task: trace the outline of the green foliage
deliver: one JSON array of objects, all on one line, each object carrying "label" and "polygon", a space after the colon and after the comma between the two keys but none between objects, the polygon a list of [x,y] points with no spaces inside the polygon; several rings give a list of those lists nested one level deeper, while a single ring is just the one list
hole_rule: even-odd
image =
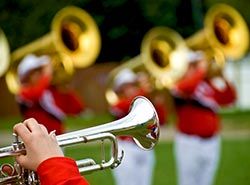
[{"label": "green foliage", "polygon": [[96,0],[65,0],[57,1],[45,0],[41,1],[35,0],[2,0],[0,3],[0,26],[4,31],[10,43],[12,51],[50,32],[51,23],[56,13],[62,8],[70,5],[74,5],[84,9],[91,14],[96,21],[101,32],[102,42],[102,49],[99,57],[96,61],[120,61],[125,57],[132,57],[139,54],[141,42],[144,35],[149,29],[155,26],[167,26],[179,32],[184,38],[191,35],[201,28],[204,16],[209,7],[216,3],[223,2],[227,3],[237,9],[250,24],[250,15],[248,9],[248,0],[239,1],[235,0],[225,1],[227,0],[208,0],[204,1],[196,0],[187,0],[183,1],[179,0],[174,1],[170,0],[104,0],[100,1]]},{"label": "green foliage", "polygon": [[152,0],[140,0],[140,8],[145,18],[149,20],[151,22],[156,26],[161,26],[163,25],[171,27],[176,27],[177,18],[176,13],[176,9],[180,2],[180,0],[175,1],[169,0],[156,0],[158,1]]}]

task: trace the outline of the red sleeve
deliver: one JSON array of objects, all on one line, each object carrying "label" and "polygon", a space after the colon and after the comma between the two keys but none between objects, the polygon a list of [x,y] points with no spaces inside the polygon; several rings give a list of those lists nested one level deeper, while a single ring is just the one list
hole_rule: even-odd
[{"label": "red sleeve", "polygon": [[236,99],[236,92],[234,88],[231,84],[226,81],[226,88],[221,91],[216,89],[215,87],[214,89],[215,93],[214,97],[218,104],[223,105],[221,106],[226,105],[233,103]]},{"label": "red sleeve", "polygon": [[54,96],[56,105],[66,114],[69,115],[75,115],[80,113],[84,110],[84,106],[83,102],[77,94],[76,92],[70,89],[65,90],[61,90],[54,86],[51,86],[50,89]]},{"label": "red sleeve", "polygon": [[203,80],[205,75],[205,71],[203,70],[197,70],[196,72],[191,75],[188,75],[177,83],[176,88],[177,91],[181,91],[183,93],[188,94],[192,94],[198,84]]},{"label": "red sleeve", "polygon": [[162,103],[154,103],[154,106],[158,116],[160,125],[163,125],[167,123],[167,120],[168,118],[166,106]]},{"label": "red sleeve", "polygon": [[77,166],[76,165],[75,161],[69,158],[63,157],[54,157],[46,160],[42,162],[39,166],[37,170],[38,175],[40,179],[41,185],[88,185],[88,183],[80,174]]},{"label": "red sleeve", "polygon": [[[67,102],[66,101],[65,108],[65,113],[68,114],[75,115],[80,113],[84,110],[84,106],[83,102],[74,91],[69,91],[71,92],[68,92],[67,96],[68,96],[67,100],[69,101]],[[69,102],[70,102],[70,106],[68,106],[68,103]]]},{"label": "red sleeve", "polygon": [[33,101],[37,101],[40,97],[45,89],[49,87],[50,79],[52,79],[48,76],[45,76],[41,77],[41,78],[36,85],[32,86],[25,86],[21,88],[20,94],[23,98]]}]

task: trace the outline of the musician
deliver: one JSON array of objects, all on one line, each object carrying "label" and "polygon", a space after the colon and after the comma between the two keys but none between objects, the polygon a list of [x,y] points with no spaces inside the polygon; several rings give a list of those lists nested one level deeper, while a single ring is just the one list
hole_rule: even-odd
[{"label": "musician", "polygon": [[[117,185],[148,185],[152,184],[152,180],[153,170],[155,162],[154,151],[144,151],[138,148],[131,137],[120,137],[118,140],[120,148],[124,150],[124,157],[122,162],[117,168],[113,170],[115,181]],[[149,82],[142,73],[136,74],[128,68],[125,68],[116,75],[114,79],[114,89],[119,97],[119,101],[114,105],[110,109],[111,114],[116,118],[114,119],[119,119],[127,115],[129,111],[130,105],[132,101],[135,97],[140,95],[148,97],[151,92],[151,88]],[[161,117],[164,119],[164,115]]]},{"label": "musician", "polygon": [[212,67],[211,65],[216,66],[216,63],[212,61],[207,61],[204,54],[200,51],[190,51],[190,52],[187,58],[189,63],[188,69],[183,77],[175,86],[171,91],[175,101],[177,117],[177,128],[178,132],[175,139],[175,154],[177,166],[178,178],[178,183],[181,185],[212,185],[219,159],[220,149],[220,138],[219,134],[220,128],[220,119],[218,113],[220,107],[232,104],[236,99],[236,93],[233,85],[228,82],[223,75],[221,69],[217,67]]},{"label": "musician", "polygon": [[48,130],[50,132],[55,130],[58,135],[64,133],[64,127],[63,122],[64,118],[68,115],[76,115],[81,113],[85,109],[83,102],[77,95],[73,90],[69,89],[63,90],[63,91],[56,86],[51,84],[53,73],[50,57],[45,55],[41,56],[37,56],[33,54],[30,54],[23,58],[23,59],[20,63],[17,70],[19,79],[21,84],[21,89],[16,98],[19,105],[21,113],[24,119],[31,118],[35,118],[39,123],[44,125]]},{"label": "musician", "polygon": [[67,185],[71,184],[78,185],[88,185],[88,182],[80,174],[77,166],[74,160],[64,157],[63,153],[58,144],[54,132],[48,133],[47,129],[43,125],[38,123],[35,119],[31,118],[26,120],[22,123],[18,123],[13,127],[13,131],[21,138],[25,145],[26,151],[26,155],[22,155],[16,156],[16,161],[23,167],[37,172],[41,183],[41,185]]}]

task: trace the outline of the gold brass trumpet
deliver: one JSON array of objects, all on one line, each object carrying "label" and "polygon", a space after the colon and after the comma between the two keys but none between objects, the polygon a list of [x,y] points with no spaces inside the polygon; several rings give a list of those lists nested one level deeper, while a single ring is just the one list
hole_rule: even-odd
[{"label": "gold brass trumpet", "polygon": [[[39,55],[45,54],[50,56],[56,64],[54,68],[59,67],[53,71],[62,70],[58,72],[60,73],[64,71],[65,75],[72,75],[74,67],[79,68],[87,67],[93,63],[97,57],[100,51],[101,42],[99,30],[94,20],[87,12],[82,9],[73,6],[69,6],[59,11],[54,17],[51,26],[51,31],[42,37],[26,45],[19,48],[11,53],[11,66],[10,70],[6,73],[6,80],[9,90],[13,93],[17,93],[19,88],[19,84],[17,78],[17,67],[19,63],[25,55],[32,53]],[[59,62],[62,65],[58,65]]]},{"label": "gold brass trumpet", "polygon": [[[130,111],[127,116],[113,122],[89,128],[71,132],[57,136],[57,139],[59,146],[63,147],[81,143],[86,143],[98,140],[103,140],[108,139],[112,144],[111,150],[112,156],[107,162],[104,158],[100,164],[96,163],[93,159],[83,159],[76,162],[78,166],[80,173],[85,173],[104,169],[109,168],[114,168],[118,166],[122,161],[123,152],[120,154],[118,154],[118,145],[116,137],[124,135],[133,137],[136,144],[141,148],[146,150],[150,150],[157,144],[159,136],[159,122],[157,114],[153,106],[149,100],[141,96],[137,96],[134,100],[131,105]],[[23,169],[20,165],[16,164],[13,166],[9,164],[17,173],[16,175],[9,176],[3,172],[3,169],[0,169],[0,185],[13,184],[39,184],[39,180],[34,172],[26,169]],[[23,143],[19,141],[17,137],[15,137],[15,140],[12,145],[0,149],[0,158],[15,156],[25,152],[25,147]]]},{"label": "gold brass trumpet", "polygon": [[9,66],[10,60],[10,50],[8,42],[6,37],[4,33],[0,27],[0,49],[1,53],[0,62],[0,77],[7,71]]},{"label": "gold brass trumpet", "polygon": [[186,70],[187,66],[186,57],[187,52],[187,48],[184,40],[178,33],[171,29],[167,27],[154,27],[147,32],[144,37],[141,46],[141,53],[137,56],[123,63],[123,64],[112,70],[108,78],[106,94],[106,98],[109,104],[114,104],[118,99],[118,97],[114,91],[112,86],[114,78],[118,72],[125,68],[128,68],[135,72],[140,71],[147,71],[154,78],[153,83],[156,88],[164,86],[164,87],[168,87],[172,85],[175,81],[181,77]]}]

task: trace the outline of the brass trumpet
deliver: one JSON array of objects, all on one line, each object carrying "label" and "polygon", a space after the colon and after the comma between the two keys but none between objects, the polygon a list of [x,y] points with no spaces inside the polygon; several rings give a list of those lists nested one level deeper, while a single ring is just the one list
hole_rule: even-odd
[{"label": "brass trumpet", "polygon": [[6,37],[4,33],[0,27],[0,49],[1,53],[0,62],[0,77],[5,74],[5,73],[8,69],[10,61],[10,50],[8,42]]},{"label": "brass trumpet", "polygon": [[142,71],[147,71],[153,78],[153,82],[155,87],[159,89],[163,87],[169,87],[173,85],[183,74],[186,70],[187,67],[186,56],[188,49],[183,38],[175,31],[170,28],[166,27],[154,27],[147,32],[143,38],[141,46],[141,53],[137,56],[125,62],[121,65],[111,71],[108,78],[106,94],[106,98],[109,104],[114,104],[119,99],[117,95],[113,89],[113,84],[114,78],[118,72],[125,68],[129,68],[135,72]]},{"label": "brass trumpet", "polygon": [[[249,45],[249,31],[246,23],[244,19],[238,11],[232,7],[228,5],[224,4],[216,4],[208,10],[205,16],[204,23],[204,28],[185,40],[188,47],[195,50],[202,50],[211,52],[217,56],[217,51],[221,51],[224,55],[226,59],[237,60],[243,57],[248,49]],[[219,65],[223,67],[224,63],[223,61],[219,61]]]},{"label": "brass trumpet", "polygon": [[[105,124],[94,127],[89,128],[71,132],[57,136],[57,140],[60,147],[70,146],[76,144],[82,143],[86,143],[98,140],[104,140],[106,139],[110,141],[112,146],[111,149],[112,156],[107,162],[104,158],[101,163],[97,163],[92,159],[83,159],[76,162],[78,166],[80,173],[84,174],[85,173],[104,169],[109,168],[115,168],[122,162],[123,152],[119,154],[118,149],[118,145],[116,137],[122,135],[131,136],[139,147],[145,150],[150,150],[157,144],[159,136],[159,122],[157,114],[153,106],[149,100],[141,96],[137,96],[134,100],[131,105],[130,111],[127,116],[115,121]],[[3,166],[0,170],[0,185],[13,184],[39,184],[39,180],[34,172],[23,168],[17,164],[12,165],[8,164],[12,169],[16,171],[16,175],[9,176],[3,172]],[[25,153],[25,147],[23,143],[19,141],[17,135],[14,141],[11,146],[0,148],[0,158],[16,156]],[[5,176],[1,178],[1,174],[5,174]]]},{"label": "brass trumpet", "polygon": [[52,21],[51,27],[51,31],[45,35],[17,49],[11,53],[11,61],[10,68],[7,72],[6,77],[6,81],[8,88],[10,92],[16,94],[19,90],[20,86],[17,75],[17,67],[18,65],[25,55],[32,53],[34,54],[41,55],[45,54],[50,56],[54,62],[54,71],[55,73],[53,81],[61,83],[59,81],[68,80],[63,78],[71,77],[74,71],[74,68],[82,68],[87,67],[94,63],[96,59],[99,54],[101,46],[101,38],[99,30],[97,25],[95,21],[88,12],[80,8],[72,6],[68,6],[59,11],[54,17]]}]

